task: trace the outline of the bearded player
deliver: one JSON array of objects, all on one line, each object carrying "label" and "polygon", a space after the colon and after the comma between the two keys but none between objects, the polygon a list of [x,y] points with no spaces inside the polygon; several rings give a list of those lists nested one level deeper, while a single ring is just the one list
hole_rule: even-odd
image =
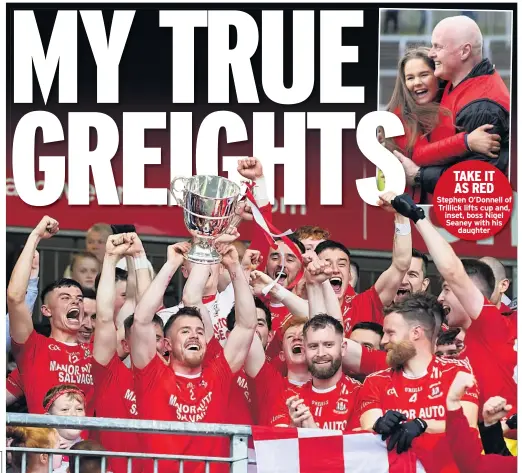
[{"label": "bearded player", "polygon": [[[402,453],[410,448],[414,439],[418,438],[415,451],[427,471],[442,471],[451,458],[444,436],[433,436],[429,434],[442,434],[445,430],[445,398],[457,371],[472,372],[467,362],[457,360],[443,359],[434,355],[434,344],[440,330],[443,314],[442,307],[432,295],[419,293],[385,309],[383,344],[387,353],[387,362],[390,368],[368,375],[359,393],[360,415],[360,423],[363,430],[375,431],[385,439],[389,438],[388,449]],[[476,428],[478,412],[478,392],[476,388],[467,393],[462,403],[464,413],[471,427]]]},{"label": "bearded player", "polygon": [[[176,421],[221,423],[225,421],[227,399],[236,373],[240,370],[243,365],[254,337],[257,323],[254,301],[239,261],[237,251],[233,245],[216,242],[216,248],[222,256],[222,263],[230,274],[235,296],[236,324],[227,339],[221,356],[216,356],[202,369],[207,344],[201,312],[206,310],[204,303],[198,307],[184,307],[169,319],[165,327],[166,347],[170,355],[170,362],[168,366],[156,355],[156,340],[152,320],[157,308],[161,303],[165,289],[176,270],[183,263],[183,252],[175,245],[168,247],[167,261],[146,292],[137,307],[131,337],[131,347],[135,377],[135,387],[140,417],[146,419]],[[223,453],[223,443],[208,437],[189,437],[161,435],[149,435],[145,447],[147,452],[193,455],[219,455]],[[185,472],[202,472],[206,466],[200,462],[185,463]],[[160,466],[172,471],[173,465],[160,462]],[[210,471],[219,470],[219,466],[213,466]]]},{"label": "bearded player", "polygon": [[495,280],[493,272],[487,264],[476,260],[460,260],[451,247],[425,217],[423,210],[414,203],[408,195],[404,194],[395,198],[392,203],[395,209],[412,220],[423,238],[437,268],[443,279],[442,290],[438,300],[443,306],[449,327],[459,327],[464,337],[464,349],[459,356],[468,358],[478,382],[480,391],[480,407],[489,397],[502,396],[513,408],[512,414],[517,412],[517,399],[516,368],[517,361],[516,340],[509,322],[490,300],[495,289]]}]

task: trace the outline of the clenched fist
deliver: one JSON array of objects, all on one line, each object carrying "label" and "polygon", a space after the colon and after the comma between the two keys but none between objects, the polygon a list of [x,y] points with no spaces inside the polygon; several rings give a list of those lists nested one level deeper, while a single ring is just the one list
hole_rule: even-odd
[{"label": "clenched fist", "polygon": [[32,234],[36,236],[40,239],[49,239],[59,231],[59,225],[58,221],[48,216],[44,216],[35,228],[32,233]]},{"label": "clenched fist", "polygon": [[253,157],[248,158],[239,160],[237,170],[240,175],[247,179],[254,181],[258,178],[263,177],[263,169],[261,164],[258,159]]}]

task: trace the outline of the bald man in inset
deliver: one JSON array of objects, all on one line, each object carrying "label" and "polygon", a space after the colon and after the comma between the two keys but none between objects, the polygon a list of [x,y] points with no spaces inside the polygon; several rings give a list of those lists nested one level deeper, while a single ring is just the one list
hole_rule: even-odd
[{"label": "bald man in inset", "polygon": [[510,102],[509,92],[504,82],[489,59],[483,57],[483,41],[480,29],[473,19],[466,16],[447,17],[437,24],[432,34],[432,46],[428,55],[435,61],[435,76],[442,80],[447,81],[440,104],[442,109],[450,110],[450,114],[441,113],[439,123],[429,136],[430,142],[437,142],[454,136],[463,131],[469,133],[484,125],[493,125],[487,132],[501,136],[499,149],[494,151],[496,159],[473,152],[469,148],[467,153],[449,160],[442,165],[419,167],[410,159],[396,153],[405,170],[408,184],[421,188],[421,194],[432,194],[436,183],[443,172],[458,161],[475,159],[488,162],[507,174],[509,159],[509,124]]}]

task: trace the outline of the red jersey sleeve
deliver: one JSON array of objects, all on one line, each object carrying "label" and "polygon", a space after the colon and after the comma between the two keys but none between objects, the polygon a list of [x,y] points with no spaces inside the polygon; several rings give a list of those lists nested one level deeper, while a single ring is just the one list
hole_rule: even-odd
[{"label": "red jersey sleeve", "polygon": [[427,166],[435,164],[450,158],[457,157],[463,155],[469,151],[466,145],[465,137],[466,133],[464,131],[453,136],[437,141],[431,143],[426,139],[418,139],[415,144],[413,150],[412,159],[418,166]]},{"label": "red jersey sleeve", "polygon": [[388,368],[386,361],[386,352],[369,348],[363,345],[362,349],[360,365],[359,373],[361,374],[368,375],[377,371],[384,370]]},{"label": "red jersey sleeve", "polygon": [[510,326],[506,317],[502,316],[501,311],[497,308],[486,298],[484,298],[484,306],[479,316],[474,320],[472,322],[467,332],[467,336],[470,336],[486,340],[490,343],[506,343],[512,335],[512,331]]},{"label": "red jersey sleeve", "polygon": [[281,422],[271,423],[273,417],[279,418],[279,415],[274,415],[274,410],[281,414],[278,410],[281,410],[280,402],[282,395],[285,390],[283,377],[280,372],[275,369],[271,364],[266,361],[263,366],[255,378],[249,378],[249,385],[253,391],[251,392],[254,411],[257,417],[256,422],[260,425],[273,425],[285,423]]},{"label": "red jersey sleeve", "polygon": [[6,388],[8,392],[17,398],[20,398],[24,396],[23,384],[22,381],[19,370],[16,369],[11,372],[7,378],[6,383]]},{"label": "red jersey sleeve", "polygon": [[122,362],[119,358],[117,353],[114,353],[114,355],[106,366],[104,366],[97,362],[93,356],[92,363],[92,371],[95,387],[96,385],[96,391],[99,392],[105,390],[110,383],[112,378],[117,376],[118,371],[120,366],[124,366]]},{"label": "red jersey sleeve", "polygon": [[345,332],[348,336],[353,326],[360,322],[371,321],[382,325],[384,320],[383,305],[374,286],[365,291],[356,295],[348,301],[343,304],[341,308],[343,315],[343,322],[345,326]]},{"label": "red jersey sleeve", "polygon": [[235,376],[232,372],[223,352],[217,355],[206,367],[207,372],[210,372],[216,384],[216,386],[220,386],[223,391],[221,392],[227,393],[230,389]]},{"label": "red jersey sleeve", "polygon": [[14,356],[20,372],[24,373],[24,368],[32,365],[38,353],[47,343],[48,339],[42,335],[37,333],[33,328],[33,330],[24,344],[19,344],[12,340],[12,352]]},{"label": "red jersey sleeve", "polygon": [[366,378],[362,386],[359,391],[358,400],[359,407],[358,414],[359,416],[372,409],[382,409],[381,397],[382,397],[383,384],[386,382],[386,378],[380,375],[380,373],[374,373]]},{"label": "red jersey sleeve", "polygon": [[155,409],[155,404],[161,405],[163,403],[168,404],[169,394],[169,386],[172,394],[178,391],[175,385],[175,374],[157,354],[144,368],[138,369],[133,364],[134,384],[140,419],[168,420],[172,420],[168,410],[163,408]]},{"label": "red jersey sleeve", "polygon": [[216,337],[212,337],[212,338],[207,344],[205,355],[203,361],[203,368],[209,366],[214,359],[219,355],[223,353],[223,349]]},{"label": "red jersey sleeve", "polygon": [[486,455],[481,455],[482,445],[475,429],[470,429],[468,422],[461,408],[455,411],[447,411],[446,416],[446,437],[453,457],[461,473],[489,473],[495,471],[510,473],[515,473],[517,470],[517,457],[503,456],[494,454]]}]

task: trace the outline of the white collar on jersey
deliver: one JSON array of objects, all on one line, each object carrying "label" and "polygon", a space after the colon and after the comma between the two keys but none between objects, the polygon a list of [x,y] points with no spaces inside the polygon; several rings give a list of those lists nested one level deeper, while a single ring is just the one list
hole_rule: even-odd
[{"label": "white collar on jersey", "polygon": [[274,303],[270,302],[269,305],[271,307],[275,307],[277,308],[282,307],[285,305],[282,303]]},{"label": "white collar on jersey", "polygon": [[320,389],[315,387],[312,382],[312,391],[318,393],[322,394],[327,393],[332,391],[336,388],[336,384],[328,388]]},{"label": "white collar on jersey", "polygon": [[404,371],[402,372],[404,377],[408,379],[419,379],[427,375],[428,373],[427,369],[426,371],[421,374],[422,375],[415,376],[406,374]]},{"label": "white collar on jersey", "polygon": [[201,372],[197,374],[192,375],[184,374],[176,372],[175,371],[175,375],[181,377],[189,379],[193,379],[201,377]]},{"label": "white collar on jersey", "polygon": [[298,386],[302,386],[308,382],[309,381],[299,381],[288,379],[288,382],[293,385]]}]

